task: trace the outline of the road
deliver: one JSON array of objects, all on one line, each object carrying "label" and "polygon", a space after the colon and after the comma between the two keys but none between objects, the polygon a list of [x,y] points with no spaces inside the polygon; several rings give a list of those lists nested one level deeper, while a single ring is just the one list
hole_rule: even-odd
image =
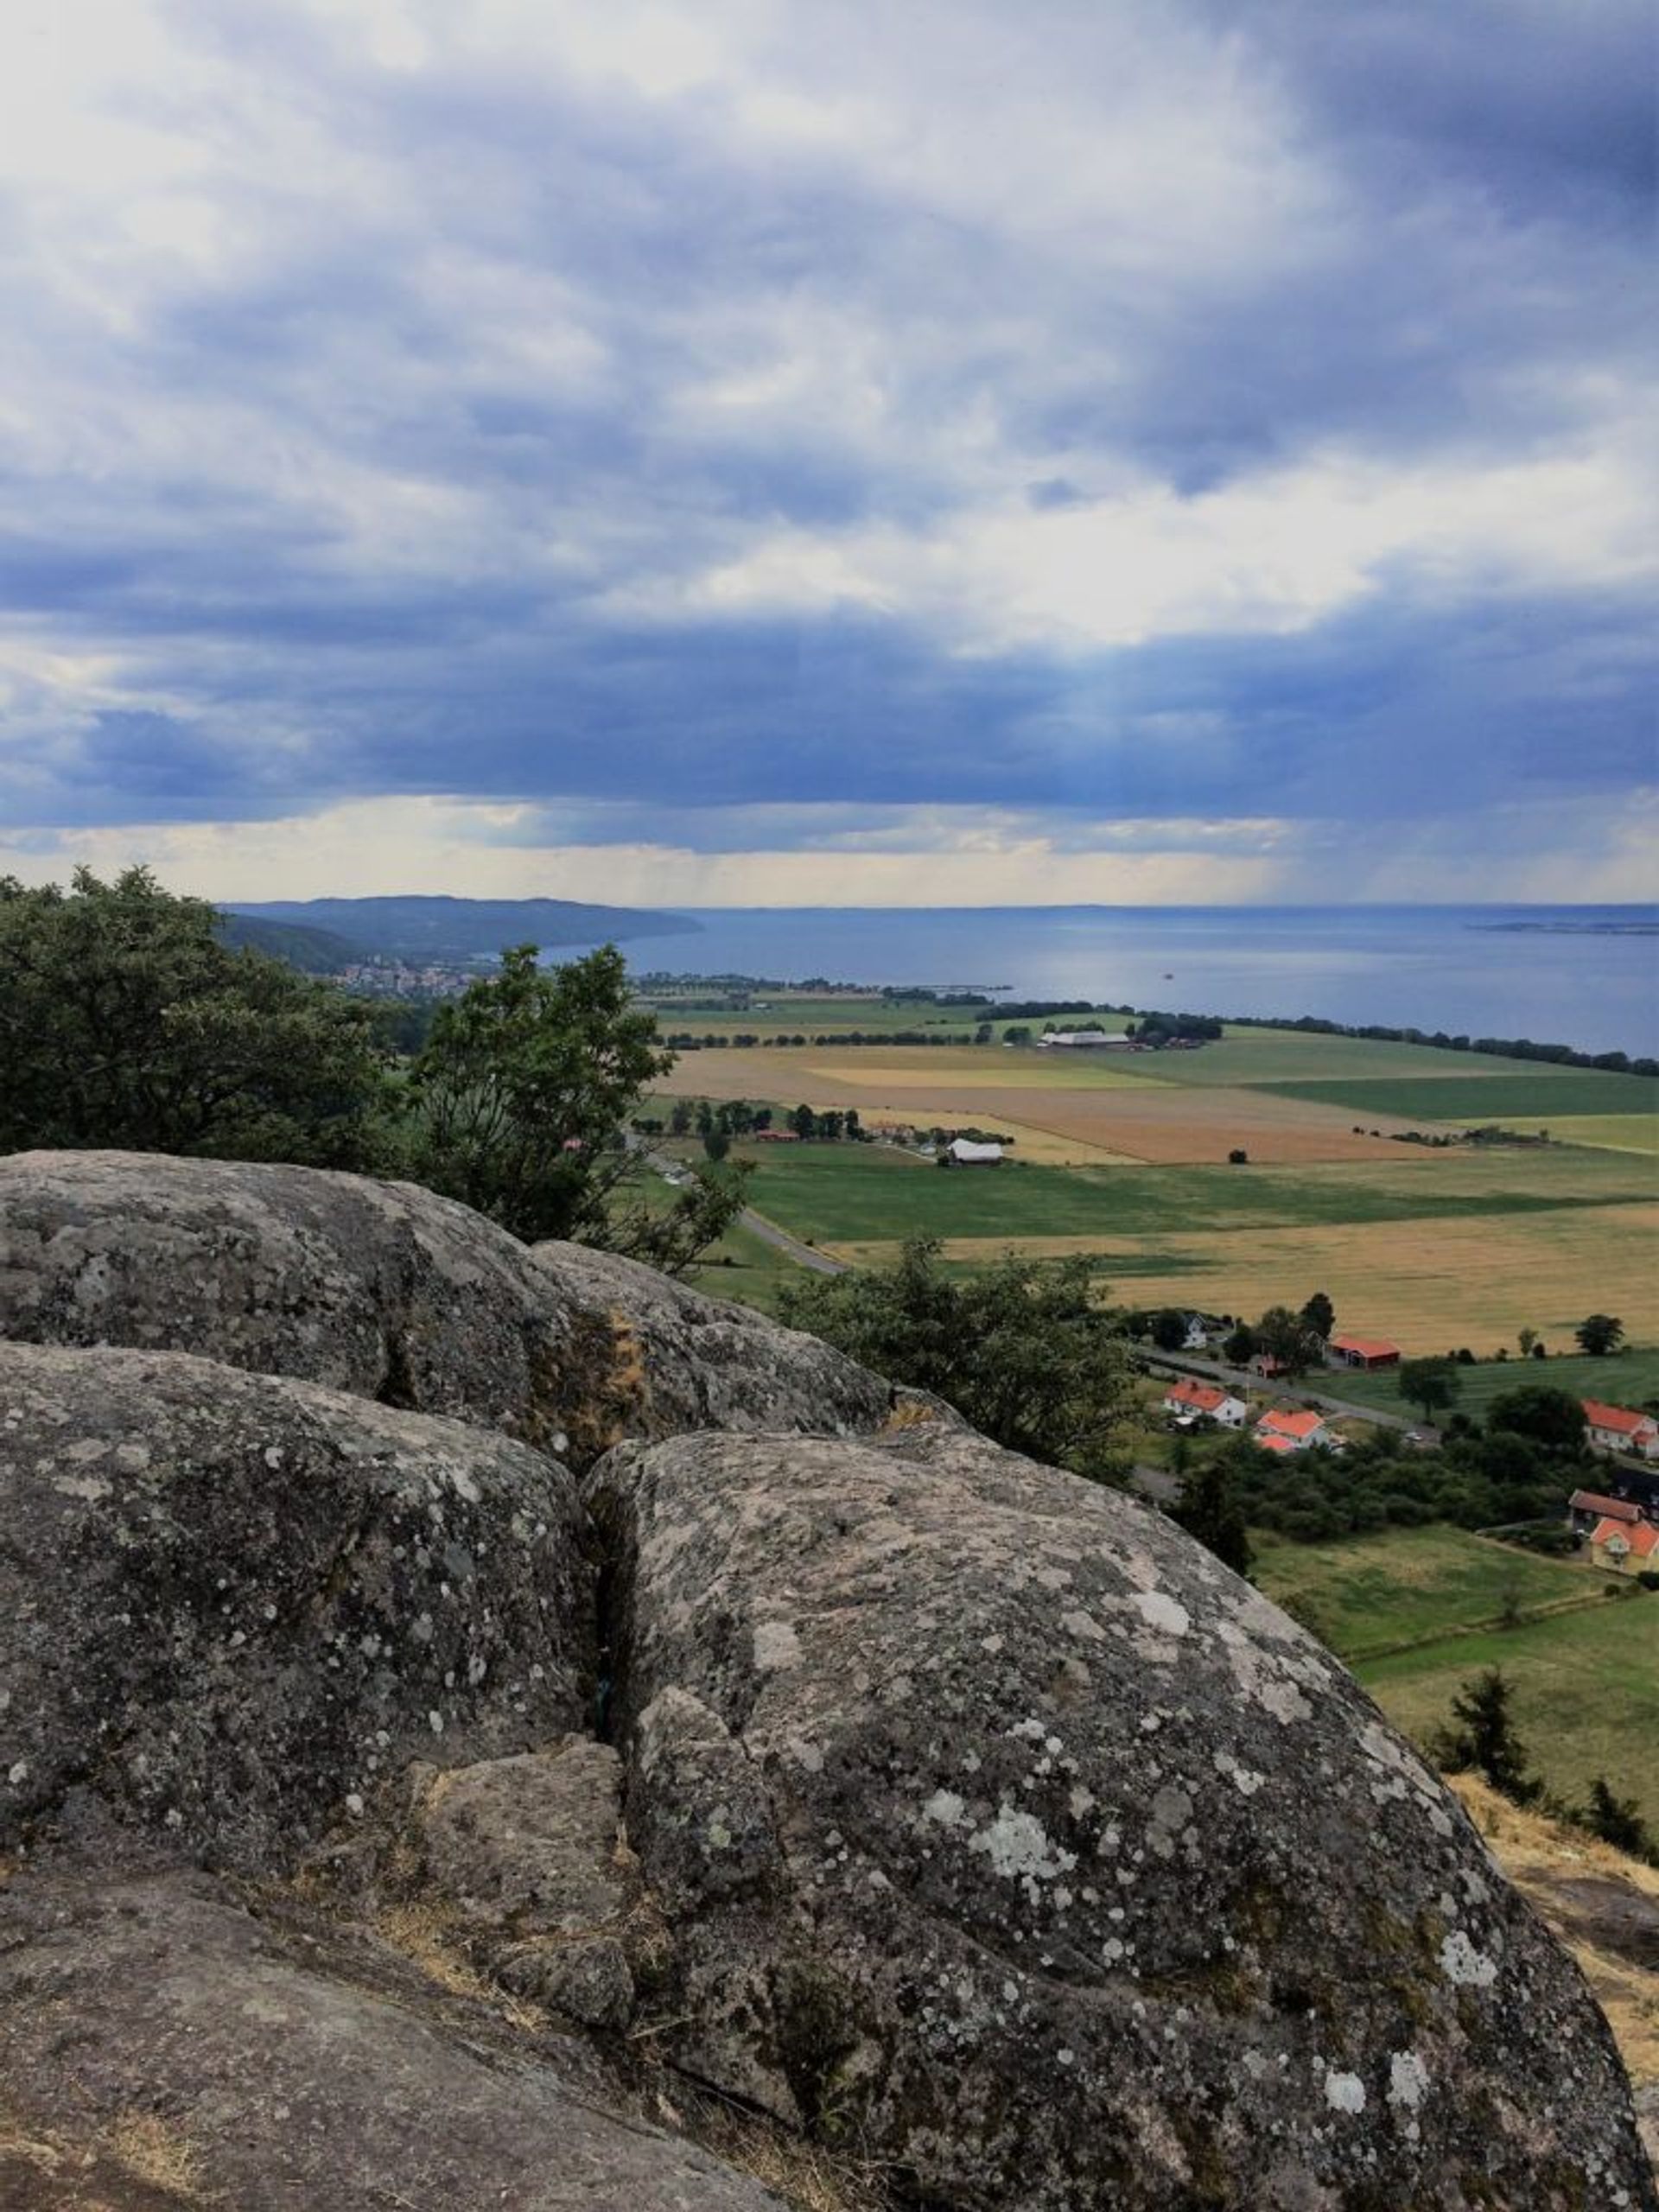
[{"label": "road", "polygon": [[834,1276],[848,1272],[848,1266],[797,1238],[752,1209],[745,1207],[739,1217],[740,1224],[752,1232],[763,1243],[811,1272]]}]

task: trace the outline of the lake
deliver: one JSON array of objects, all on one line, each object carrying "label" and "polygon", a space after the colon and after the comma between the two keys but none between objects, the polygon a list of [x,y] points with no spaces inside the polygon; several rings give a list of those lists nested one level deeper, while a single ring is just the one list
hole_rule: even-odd
[{"label": "lake", "polygon": [[1171,1010],[1293,1019],[1300,1015],[1565,1044],[1584,1051],[1659,1054],[1659,906],[1141,908],[1091,906],[950,909],[683,909],[702,925],[702,935],[631,938],[624,949],[635,972],[740,973],[790,981],[815,976],[852,983],[1006,986],[1015,997],[1073,998]]}]

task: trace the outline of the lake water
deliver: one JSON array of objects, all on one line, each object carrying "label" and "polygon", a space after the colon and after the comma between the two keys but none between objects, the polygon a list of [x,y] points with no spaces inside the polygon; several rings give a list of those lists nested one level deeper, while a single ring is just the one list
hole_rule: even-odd
[{"label": "lake water", "polygon": [[1349,1024],[1373,1023],[1567,1044],[1580,1050],[1659,1055],[1659,907],[1530,907],[1068,908],[690,910],[702,934],[630,938],[624,949],[635,972],[740,973],[791,981],[816,976],[853,983],[1007,986],[1015,997],[1073,998],[1179,1011],[1286,1018],[1308,1014]]}]

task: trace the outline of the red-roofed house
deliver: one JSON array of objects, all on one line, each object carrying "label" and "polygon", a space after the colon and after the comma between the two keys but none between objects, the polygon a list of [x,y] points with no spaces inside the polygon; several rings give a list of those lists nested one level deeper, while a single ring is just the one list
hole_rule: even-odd
[{"label": "red-roofed house", "polygon": [[1256,1441],[1276,1452],[1305,1450],[1329,1446],[1335,1439],[1318,1411],[1274,1411],[1262,1415],[1254,1432]]},{"label": "red-roofed house", "polygon": [[1633,1454],[1646,1459],[1659,1458],[1659,1423],[1651,1415],[1591,1400],[1581,1402],[1589,1432],[1589,1443],[1595,1448],[1611,1452]]},{"label": "red-roofed house", "polygon": [[1262,1433],[1259,1428],[1254,1434],[1254,1441],[1261,1448],[1278,1456],[1294,1456],[1300,1448],[1292,1438],[1275,1433]]},{"label": "red-roofed house", "polygon": [[1401,1348],[1389,1340],[1344,1332],[1332,1335],[1327,1346],[1327,1355],[1332,1363],[1367,1370],[1382,1369],[1399,1364],[1402,1357]]},{"label": "red-roofed house", "polygon": [[1628,1525],[1640,1523],[1644,1517],[1641,1508],[1630,1501],[1615,1498],[1580,1489],[1575,1491],[1569,1500],[1569,1514],[1574,1535],[1583,1536],[1597,1523],[1604,1520],[1610,1520]]},{"label": "red-roofed house", "polygon": [[1240,1428],[1247,1416],[1246,1402],[1224,1389],[1185,1376],[1166,1389],[1162,1402],[1164,1411],[1179,1419],[1206,1417],[1226,1427]]},{"label": "red-roofed house", "polygon": [[1659,1569],[1659,1528],[1644,1522],[1630,1525],[1610,1517],[1600,1522],[1590,1535],[1590,1550],[1594,1564],[1614,1573],[1636,1573],[1649,1568]]}]

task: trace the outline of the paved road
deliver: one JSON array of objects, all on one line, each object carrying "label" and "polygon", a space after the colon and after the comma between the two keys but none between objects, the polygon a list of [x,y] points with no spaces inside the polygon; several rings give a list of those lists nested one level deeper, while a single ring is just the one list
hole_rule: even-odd
[{"label": "paved road", "polygon": [[[1396,1415],[1376,1408],[1345,1400],[1313,1387],[1308,1377],[1282,1378],[1280,1386],[1286,1395],[1294,1395],[1323,1410],[1415,1433],[1429,1443],[1439,1441],[1437,1430],[1408,1415]],[[1193,1375],[1224,1383],[1242,1395],[1247,1389],[1262,1389],[1264,1380],[1257,1375],[1197,1354],[1141,1353],[1150,1371]]]},{"label": "paved road", "polygon": [[838,1275],[848,1271],[847,1265],[797,1238],[752,1209],[745,1208],[739,1217],[741,1224],[768,1246],[782,1253],[808,1270],[826,1275]]}]

